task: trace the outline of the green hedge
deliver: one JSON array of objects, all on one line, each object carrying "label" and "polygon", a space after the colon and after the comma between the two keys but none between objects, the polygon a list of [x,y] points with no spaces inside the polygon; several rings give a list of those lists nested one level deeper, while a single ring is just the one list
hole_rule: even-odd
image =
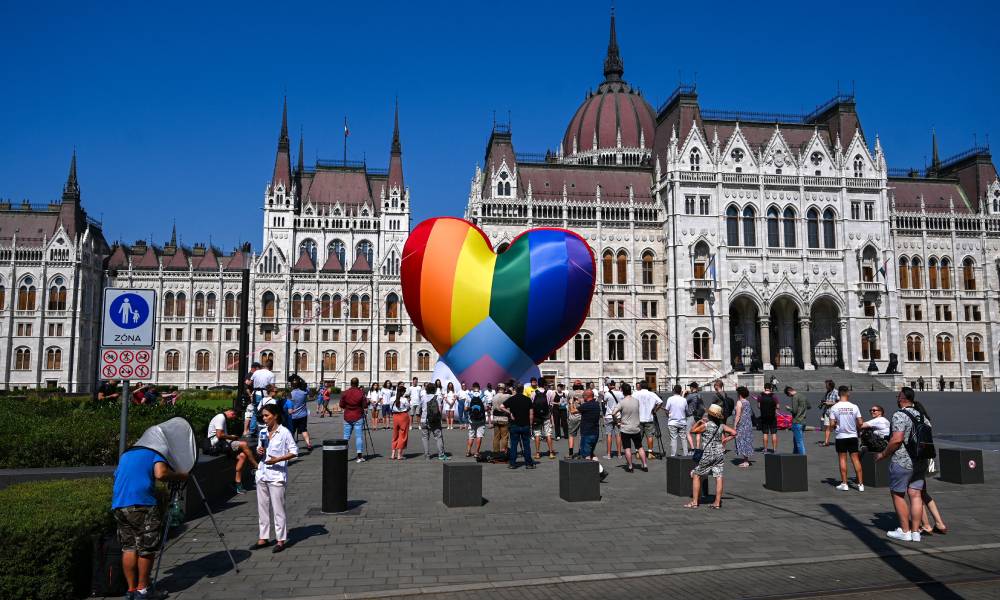
[{"label": "green hedge", "polygon": [[114,530],[113,518],[110,512],[112,482],[110,478],[48,481],[15,485],[0,491],[0,598],[43,600],[54,598],[83,597],[89,595],[91,578],[93,543],[97,536]]},{"label": "green hedge", "polygon": [[[0,399],[4,419],[0,419],[0,468],[60,467],[65,466],[101,466],[117,464],[119,433],[120,404],[109,402],[95,402],[85,398],[27,398],[8,397]],[[209,421],[218,412],[212,408],[183,402],[175,406],[130,406],[127,444],[131,445],[147,428],[176,416],[184,417],[190,421],[197,436],[206,430]]]}]

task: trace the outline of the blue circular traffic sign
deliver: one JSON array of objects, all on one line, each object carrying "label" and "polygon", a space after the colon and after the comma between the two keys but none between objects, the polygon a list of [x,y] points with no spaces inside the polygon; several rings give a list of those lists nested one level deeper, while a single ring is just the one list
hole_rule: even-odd
[{"label": "blue circular traffic sign", "polygon": [[141,296],[133,293],[125,293],[113,300],[110,306],[110,313],[108,316],[115,325],[124,329],[133,329],[139,327],[144,324],[149,317],[149,306],[145,299]]}]

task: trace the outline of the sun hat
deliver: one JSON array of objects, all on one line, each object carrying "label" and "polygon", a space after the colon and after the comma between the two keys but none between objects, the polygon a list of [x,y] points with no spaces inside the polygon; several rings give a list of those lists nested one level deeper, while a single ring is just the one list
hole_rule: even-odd
[{"label": "sun hat", "polygon": [[718,418],[722,418],[724,414],[722,406],[715,404],[711,404],[707,409],[707,413],[712,416]]}]

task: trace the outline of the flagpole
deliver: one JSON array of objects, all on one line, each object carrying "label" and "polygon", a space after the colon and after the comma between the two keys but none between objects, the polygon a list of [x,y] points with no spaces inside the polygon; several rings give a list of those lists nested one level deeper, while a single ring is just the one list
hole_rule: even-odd
[{"label": "flagpole", "polygon": [[346,168],[347,154],[347,145],[348,129],[347,118],[345,115],[344,120],[344,134],[343,155],[343,159],[344,165]]}]

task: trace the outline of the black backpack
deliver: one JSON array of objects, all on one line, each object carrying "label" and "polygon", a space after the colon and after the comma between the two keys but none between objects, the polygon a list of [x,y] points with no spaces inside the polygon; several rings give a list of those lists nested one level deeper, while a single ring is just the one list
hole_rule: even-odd
[{"label": "black backpack", "polygon": [[473,422],[483,422],[485,419],[485,407],[481,397],[473,397],[467,409],[469,420]]},{"label": "black backpack", "polygon": [[917,417],[905,409],[902,411],[909,417],[913,424],[913,428],[909,437],[905,442],[905,447],[907,452],[912,460],[928,460],[936,457],[936,450],[932,434],[932,428],[926,421],[922,414]]},{"label": "black backpack", "polygon": [[534,415],[536,423],[542,423],[549,417],[550,409],[545,391],[537,391],[533,403]]},{"label": "black backpack", "polygon": [[435,395],[426,403],[426,411],[425,422],[430,429],[437,429],[441,428],[442,422],[442,415],[439,401],[437,395]]}]

